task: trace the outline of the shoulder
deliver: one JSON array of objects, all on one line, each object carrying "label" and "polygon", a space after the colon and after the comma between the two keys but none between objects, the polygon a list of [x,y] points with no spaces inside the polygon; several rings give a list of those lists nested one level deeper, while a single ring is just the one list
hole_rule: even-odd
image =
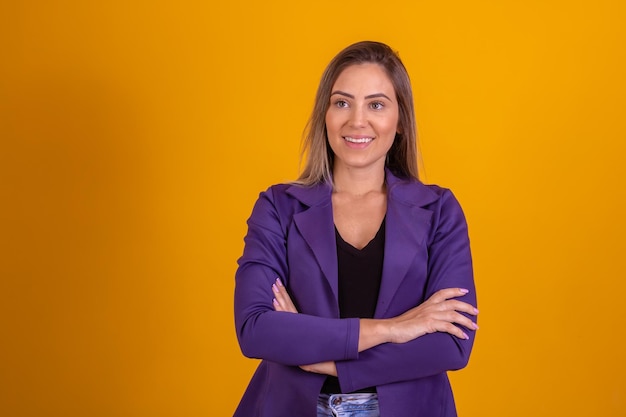
[{"label": "shoulder", "polygon": [[417,207],[430,213],[431,219],[431,224],[436,227],[443,223],[450,221],[455,222],[465,222],[464,214],[460,204],[451,190],[441,186],[433,184],[425,184],[416,179],[407,179],[395,177],[391,177],[388,182],[389,184],[389,196],[395,202],[408,207]]},{"label": "shoulder", "polygon": [[261,193],[254,207],[250,220],[254,222],[260,219],[276,218],[281,219],[287,219],[298,213],[307,209],[312,206],[317,206],[330,204],[331,200],[331,187],[323,184],[312,186],[305,186],[294,183],[279,183],[271,186]]},{"label": "shoulder", "polygon": [[291,186],[291,184],[285,183],[281,183],[272,185],[265,190],[260,193],[260,198],[267,198],[273,201],[278,200],[287,196],[287,191]]},{"label": "shoulder", "polygon": [[267,198],[279,205],[287,204],[285,205],[299,204],[308,207],[320,205],[324,205],[330,203],[332,191],[332,186],[325,184],[320,184],[311,186],[307,186],[295,183],[283,183],[273,185],[265,191],[261,193],[260,198]]},{"label": "shoulder", "polygon": [[413,178],[400,178],[387,174],[388,191],[390,198],[408,205],[421,207],[425,208],[438,205],[448,198],[454,199],[454,197],[449,189],[433,184],[425,184],[418,180]]}]

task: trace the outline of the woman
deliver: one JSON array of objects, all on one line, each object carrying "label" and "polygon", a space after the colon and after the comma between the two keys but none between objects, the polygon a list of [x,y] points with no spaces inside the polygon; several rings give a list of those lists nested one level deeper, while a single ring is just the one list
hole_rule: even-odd
[{"label": "woman", "polygon": [[248,223],[245,246],[236,275],[235,320],[239,342],[244,355],[262,360],[244,395],[234,416],[259,417],[357,416],[361,417],[456,416],[455,406],[446,371],[465,367],[474,341],[476,302],[467,228],[462,210],[449,190],[419,182],[417,168],[416,131],[411,88],[407,72],[397,55],[386,45],[375,42],[361,42],[345,48],[330,63],[322,76],[304,145],[308,161],[297,183],[275,185],[260,195]]}]

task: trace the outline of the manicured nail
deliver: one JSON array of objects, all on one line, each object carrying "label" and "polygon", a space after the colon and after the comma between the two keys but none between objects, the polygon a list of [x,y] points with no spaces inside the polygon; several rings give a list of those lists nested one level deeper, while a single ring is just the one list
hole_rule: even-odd
[{"label": "manicured nail", "polygon": [[275,283],[274,285],[273,283],[272,288],[275,293],[279,293],[279,291]]},{"label": "manicured nail", "polygon": [[479,328],[479,326],[475,323],[473,323],[473,326],[474,330],[478,330]]},{"label": "manicured nail", "polygon": [[272,302],[275,306],[279,306],[279,304],[276,298],[273,298]]},{"label": "manicured nail", "polygon": [[474,314],[478,314],[479,312],[480,311],[476,308],[474,308],[473,312],[474,310]]},{"label": "manicured nail", "polygon": [[469,339],[469,336],[465,333],[463,333],[464,338],[463,336],[463,338],[467,340]]},{"label": "manicured nail", "polygon": [[283,285],[281,280],[279,279],[281,278],[277,278],[276,281],[277,285],[282,287]]},{"label": "manicured nail", "polygon": [[466,294],[470,291],[468,289],[460,288],[459,291],[464,294]]}]

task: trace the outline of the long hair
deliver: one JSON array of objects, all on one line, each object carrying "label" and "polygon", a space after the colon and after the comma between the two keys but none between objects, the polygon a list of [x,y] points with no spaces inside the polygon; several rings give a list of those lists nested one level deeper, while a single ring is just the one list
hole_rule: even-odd
[{"label": "long hair", "polygon": [[379,42],[363,41],[348,46],[333,58],[323,73],[316,95],[313,110],[305,129],[302,147],[302,158],[306,157],[306,164],[296,183],[309,186],[320,183],[332,184],[332,171],[334,154],[328,142],[325,119],[330,103],[330,96],[333,85],[343,70],[352,65],[371,63],[378,64],[384,69],[394,88],[399,110],[398,132],[386,158],[386,167],[398,177],[418,179],[417,154],[417,135],[412,90],[408,74],[398,55],[387,45]]}]

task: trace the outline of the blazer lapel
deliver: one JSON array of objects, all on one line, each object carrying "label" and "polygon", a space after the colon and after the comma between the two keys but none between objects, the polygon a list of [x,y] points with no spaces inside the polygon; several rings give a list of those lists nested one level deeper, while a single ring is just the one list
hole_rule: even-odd
[{"label": "blazer lapel", "polygon": [[407,273],[417,252],[417,248],[425,244],[427,234],[430,229],[432,213],[422,207],[432,202],[437,198],[436,194],[420,183],[410,183],[399,179],[387,172],[388,200],[386,220],[385,248],[382,277],[378,300],[375,312],[375,318],[383,318],[397,290]]},{"label": "blazer lapel", "polygon": [[336,300],[338,300],[338,274],[335,230],[332,210],[331,191],[330,186],[322,185],[307,188],[296,186],[290,188],[288,192],[310,208],[294,215],[294,222],[302,237],[313,253],[323,274],[328,281]]}]

